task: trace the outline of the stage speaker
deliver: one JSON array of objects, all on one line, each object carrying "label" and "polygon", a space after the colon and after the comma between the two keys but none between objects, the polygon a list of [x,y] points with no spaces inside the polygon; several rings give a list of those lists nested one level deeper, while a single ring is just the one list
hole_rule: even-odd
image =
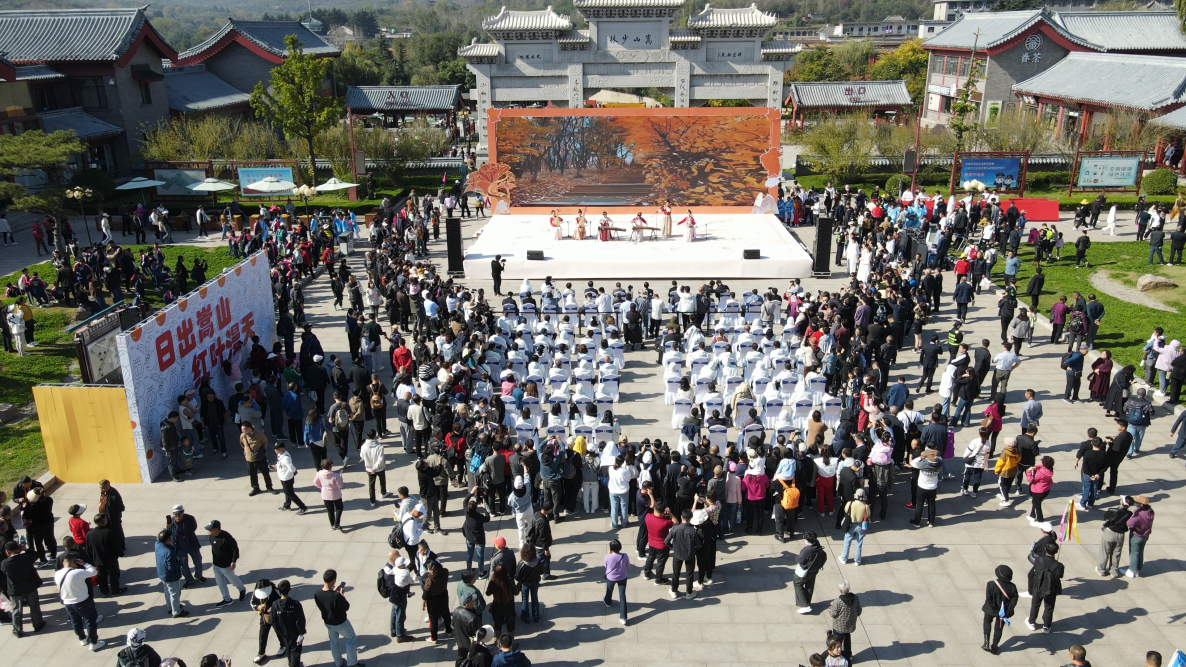
[{"label": "stage speaker", "polygon": [[815,228],[816,236],[814,246],[812,276],[817,277],[829,277],[831,273],[830,268],[832,241],[832,233],[833,217],[819,217]]},{"label": "stage speaker", "polygon": [[743,249],[743,259],[760,259],[760,249]]},{"label": "stage speaker", "polygon": [[527,259],[534,261],[540,261],[544,260],[544,255],[543,251],[535,250],[527,250]]},{"label": "stage speaker", "polygon": [[464,275],[464,257],[460,217],[447,217],[445,221],[446,225],[447,257],[448,265],[447,274],[452,275]]}]

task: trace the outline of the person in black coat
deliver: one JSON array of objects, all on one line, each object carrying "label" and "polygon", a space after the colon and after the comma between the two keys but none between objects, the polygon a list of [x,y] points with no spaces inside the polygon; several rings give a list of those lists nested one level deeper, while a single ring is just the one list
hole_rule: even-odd
[{"label": "person in black coat", "polygon": [[1056,559],[1059,550],[1058,543],[1051,542],[1045,546],[1044,554],[1037,557],[1028,575],[1029,590],[1032,596],[1031,608],[1026,623],[1030,630],[1036,630],[1035,622],[1040,608],[1045,604],[1043,616],[1043,632],[1050,634],[1056,597],[1062,592],[1061,580],[1065,571],[1064,565]]},{"label": "person in black coat", "polygon": [[1011,568],[1005,565],[999,565],[995,571],[996,579],[987,583],[985,603],[982,608],[984,615],[983,621],[984,643],[982,649],[995,655],[999,652],[998,647],[1003,631],[1004,619],[1014,616],[1018,595],[1017,587],[1011,582],[1013,574]]},{"label": "person in black coat", "polygon": [[117,596],[125,592],[128,588],[119,586],[120,575],[119,560],[125,553],[125,547],[123,536],[111,527],[108,515],[100,513],[93,518],[95,526],[88,534],[85,548],[88,561],[98,568],[98,583],[100,590],[104,595]]},{"label": "person in black coat", "polygon": [[0,563],[0,571],[3,575],[4,591],[13,605],[12,618],[13,633],[19,638],[23,636],[23,609],[27,607],[30,612],[33,632],[39,632],[45,625],[39,604],[38,589],[42,582],[35,565],[33,555],[25,546],[10,540],[4,546],[7,557]]},{"label": "person in black coat", "polygon": [[827,560],[827,555],[819,543],[817,535],[813,531],[809,531],[804,534],[804,539],[807,543],[797,558],[794,574],[794,587],[798,614],[806,614],[811,612],[811,602],[814,591],[816,576]]},{"label": "person in black coat", "polygon": [[[301,603],[290,597],[291,585],[288,580],[281,580],[268,598],[270,601],[269,614],[271,622],[281,643],[281,650],[276,657],[287,656],[289,667],[301,667],[301,655],[306,627],[305,615]],[[271,599],[278,594],[279,599]]]}]

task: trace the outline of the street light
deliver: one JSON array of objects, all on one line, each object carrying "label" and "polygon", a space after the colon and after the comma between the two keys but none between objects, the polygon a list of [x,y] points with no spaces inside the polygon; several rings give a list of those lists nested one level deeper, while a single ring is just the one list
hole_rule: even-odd
[{"label": "street light", "polygon": [[84,200],[89,199],[93,197],[93,191],[88,188],[76,187],[66,190],[66,197],[77,200],[78,202],[84,225],[88,238],[88,245],[93,245],[93,241],[89,229],[83,204]]},{"label": "street light", "polygon": [[318,191],[314,187],[307,185],[302,185],[294,188],[293,192],[297,195],[303,198],[307,216],[309,215],[308,208],[308,201],[309,197],[317,195]]}]

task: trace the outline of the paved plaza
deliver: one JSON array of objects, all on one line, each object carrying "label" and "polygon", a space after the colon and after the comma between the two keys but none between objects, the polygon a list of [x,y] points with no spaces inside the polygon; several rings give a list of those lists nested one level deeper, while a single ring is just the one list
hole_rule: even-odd
[{"label": "paved plaza", "polygon": [[[1172,418],[1160,407],[1146,438],[1143,455],[1121,465],[1119,493],[1148,495],[1157,514],[1141,579],[1103,578],[1094,572],[1103,512],[1118,501],[1109,496],[1083,516],[1078,535],[1059,554],[1067,569],[1051,635],[1026,630],[1024,622],[1029,600],[1022,600],[996,657],[979,650],[985,584],[1000,563],[1013,568],[1014,582],[1024,591],[1029,545],[1041,535],[1024,520],[1028,500],[1006,509],[998,506],[991,472],[976,499],[959,496],[959,479],[941,482],[938,527],[915,529],[908,524],[908,475],[896,475],[888,519],[870,524],[861,567],[838,564],[841,542],[830,518],[806,509],[796,531],[817,530],[830,558],[818,578],[813,614],[796,615],[791,583],[795,556],[805,543],[778,544],[769,533],[755,538],[737,534],[719,543],[717,582],[690,600],[669,600],[666,589],[643,579],[632,554],[629,626],[618,625],[616,609],[603,606],[602,559],[612,533],[607,514],[582,515],[555,526],[552,568],[558,579],[540,586],[541,622],[517,625],[519,645],[534,664],[611,665],[799,665],[824,648],[828,606],[841,579],[849,581],[864,609],[853,637],[854,663],[865,665],[1063,665],[1069,645],[1083,644],[1094,667],[1140,666],[1148,649],[1167,656],[1186,644],[1186,581],[1179,556],[1186,535],[1181,504],[1186,468],[1168,458]],[[454,663],[454,645],[432,646],[417,596],[410,601],[408,629],[422,641],[398,645],[388,634],[390,604],[376,592],[375,575],[387,559],[392,504],[369,509],[365,474],[357,462],[347,468],[343,532],[331,531],[312,479],[308,449],[290,449],[298,468],[297,491],[311,509],[308,515],[276,511],[282,497],[265,494],[249,498],[244,459],[232,445],[229,458],[195,460],[196,475],[181,483],[118,486],[129,509],[124,517],[130,555],[122,561],[128,594],[118,599],[99,599],[100,639],[121,644],[129,627],[141,627],[161,657],[177,656],[193,667],[207,652],[229,657],[244,667],[256,654],[257,616],[244,602],[216,610],[219,597],[204,549],[207,583],[182,593],[190,617],[169,619],[155,568],[151,544],[174,504],[182,503],[201,525],[214,518],[238,540],[242,553],[237,570],[250,589],[257,578],[289,579],[309,621],[303,661],[307,666],[332,664],[325,630],[311,598],[326,568],[336,568],[351,605],[349,616],[360,638],[360,659],[370,666]],[[1109,435],[1115,427],[1095,403],[1063,403],[1064,374],[1057,362],[1063,348],[1049,344],[1049,331],[1040,327],[1011,383],[1003,436],[1016,436],[1022,389],[1034,388],[1046,407],[1039,434],[1041,452],[1055,457],[1055,486],[1044,508],[1055,519],[1080,487],[1073,456],[1090,425]],[[111,665],[116,660],[113,646],[93,654],[76,642],[47,570],[41,599],[48,627],[21,640],[0,631],[2,664]],[[617,415],[632,443],[646,437],[675,440],[654,351],[627,352]],[[307,290],[308,317],[327,352],[348,356],[342,313],[332,312],[329,285],[323,277]],[[445,535],[424,536],[451,572],[450,607],[456,606],[455,582],[465,566],[458,491],[451,489]],[[1000,336],[995,296],[984,294],[970,310],[965,341],[991,340],[994,353]],[[65,507],[77,502],[98,506],[98,485],[65,484],[53,490],[59,536],[66,534]],[[418,484],[397,437],[387,439],[389,489]],[[487,524],[487,552],[497,534],[516,544],[514,519],[507,515]],[[917,376],[916,355],[903,350],[891,375],[905,374],[913,391]],[[949,294],[927,333],[947,331],[955,311]],[[735,291],[786,285],[782,280],[729,281]],[[840,288],[843,279],[804,279],[807,290]],[[488,275],[464,280],[493,297]],[[1182,317],[1166,315],[1168,335],[1182,331]],[[974,427],[957,432],[957,453],[974,435]],[[632,546],[636,529],[633,519],[620,538]],[[940,400],[911,393],[920,409]],[[434,259],[443,265],[444,239],[434,246]],[[464,226],[467,238],[482,222],[468,220]],[[507,275],[504,283],[514,287],[523,276]],[[361,252],[354,253],[350,264],[360,267]],[[810,246],[811,229],[799,236]]]}]

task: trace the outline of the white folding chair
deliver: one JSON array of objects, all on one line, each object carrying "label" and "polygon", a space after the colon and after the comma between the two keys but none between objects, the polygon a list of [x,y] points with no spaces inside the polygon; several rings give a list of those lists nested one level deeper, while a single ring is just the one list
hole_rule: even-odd
[{"label": "white folding chair", "polygon": [[724,451],[728,443],[728,427],[724,426],[713,426],[708,429],[708,437],[711,445],[715,445],[719,447],[720,451]]},{"label": "white folding chair", "polygon": [[730,376],[725,381],[725,389],[723,396],[725,400],[731,400],[733,396],[744,381],[742,377],[738,376]]},{"label": "white folding chair", "polygon": [[567,371],[571,372],[572,363],[571,360],[568,356],[561,355],[556,358],[560,361],[562,367]]},{"label": "white folding chair", "polygon": [[598,416],[603,416],[607,410],[612,412],[614,407],[614,402],[612,398],[608,397],[599,397],[594,400]]},{"label": "white folding chair", "polygon": [[549,410],[552,405],[559,404],[567,406],[569,397],[566,391],[560,390],[552,393],[548,398]]},{"label": "white folding chair", "polygon": [[694,378],[700,376],[702,369],[708,365],[708,359],[703,358],[692,359],[690,366],[690,376]]},{"label": "white folding chair", "polygon": [[536,430],[534,427],[530,425],[523,424],[515,427],[516,436],[519,442],[522,443],[530,439],[534,441]]},{"label": "white folding chair", "polygon": [[735,411],[733,415],[733,419],[735,426],[740,423],[741,419],[749,414],[750,409],[754,408],[755,404],[754,400],[749,398],[743,398],[737,401]]},{"label": "white folding chair", "polygon": [[826,397],[823,403],[823,409],[821,413],[821,419],[829,428],[834,429],[838,426],[842,410],[842,399],[838,397]]},{"label": "white folding chair", "polygon": [[673,409],[671,422],[673,430],[678,430],[682,427],[683,420],[689,416],[692,403],[691,400],[684,398],[675,399]]},{"label": "white folding chair", "polygon": [[730,351],[730,347],[728,343],[724,341],[718,341],[712,344],[713,354],[714,358],[719,358],[729,353]]},{"label": "white folding chair", "polygon": [[665,405],[673,405],[675,401],[677,392],[679,391],[680,381],[680,377],[677,376],[668,378],[665,382],[666,387],[664,397],[664,401]]},{"label": "white folding chair", "polygon": [[775,431],[775,439],[780,435],[785,436],[786,440],[789,442],[796,430],[795,427],[788,425],[784,425],[776,428]]},{"label": "white folding chair", "polygon": [[720,415],[724,416],[724,401],[721,399],[711,399],[703,402],[705,413],[704,418],[711,417],[714,410],[718,411]]},{"label": "white folding chair", "polygon": [[748,381],[752,376],[760,360],[759,357],[749,357],[747,356],[744,362],[744,378]]},{"label": "white folding chair", "polygon": [[738,442],[738,448],[744,448],[752,436],[756,436],[760,437],[764,432],[763,425],[755,423],[748,426],[739,433]]},{"label": "white folding chair", "polygon": [[510,361],[510,367],[513,373],[514,372],[517,379],[520,379],[524,377],[526,373],[526,362],[519,358],[515,358]]},{"label": "white folding chair", "polygon": [[537,393],[542,396],[546,395],[544,386],[543,379],[539,374],[529,374],[524,379],[525,381],[536,385]]},{"label": "white folding chair", "polygon": [[754,379],[752,385],[754,396],[762,396],[766,391],[770,382],[770,377],[759,377]]},{"label": "white folding chair", "polygon": [[522,307],[522,316],[525,318],[528,325],[533,327],[538,319],[538,315],[535,304],[529,303],[525,303]]},{"label": "white folding chair", "polygon": [[625,364],[624,351],[624,343],[620,340],[614,340],[610,342],[609,347],[611,354],[617,362],[619,367],[624,368]]},{"label": "white folding chair", "polygon": [[694,380],[695,396],[695,403],[703,403],[708,392],[708,385],[713,382],[711,379],[703,377],[699,377]]},{"label": "white folding chair", "polygon": [[555,424],[547,426],[546,430],[546,436],[554,436],[558,438],[562,441],[564,441],[566,436],[566,427],[562,424]]},{"label": "white folding chair", "polygon": [[573,396],[572,401],[577,408],[580,415],[584,415],[586,411],[587,406],[592,403],[593,399],[585,395]]},{"label": "white folding chair", "polygon": [[549,371],[548,378],[548,384],[553,393],[567,387],[568,379],[569,374],[558,368],[554,368]]},{"label": "white folding chair", "polygon": [[538,430],[541,422],[540,399],[536,397],[528,396],[522,397],[523,407],[529,410],[531,415],[531,421]]},{"label": "white folding chair", "polygon": [[619,376],[609,376],[601,378],[600,384],[601,390],[604,394],[610,397],[613,402],[620,400]]},{"label": "white folding chair", "polygon": [[808,419],[814,406],[813,402],[809,399],[800,399],[795,401],[792,407],[792,422],[797,428],[804,429]]},{"label": "white folding chair", "polygon": [[578,436],[585,437],[586,443],[593,442],[594,432],[593,427],[582,424],[574,427],[573,426],[572,433],[574,437]]},{"label": "white folding chair", "polygon": [[474,397],[481,397],[485,398],[489,401],[492,396],[493,389],[492,384],[488,382],[479,381],[474,383],[472,393]]},{"label": "white folding chair", "polygon": [[822,376],[817,376],[811,378],[808,382],[808,389],[811,393],[813,403],[820,404],[824,402],[827,382],[826,378]]},{"label": "white folding chair", "polygon": [[779,398],[770,398],[766,400],[763,412],[763,423],[766,428],[770,429],[774,428],[784,407],[784,402]]},{"label": "white folding chair", "polygon": [[591,372],[578,370],[574,373],[573,378],[576,383],[580,385],[582,393],[592,397],[593,391],[592,381],[593,377]]},{"label": "white folding chair", "polygon": [[604,442],[608,444],[614,444],[614,430],[612,425],[604,424],[598,424],[593,429],[593,442],[598,443]]}]

